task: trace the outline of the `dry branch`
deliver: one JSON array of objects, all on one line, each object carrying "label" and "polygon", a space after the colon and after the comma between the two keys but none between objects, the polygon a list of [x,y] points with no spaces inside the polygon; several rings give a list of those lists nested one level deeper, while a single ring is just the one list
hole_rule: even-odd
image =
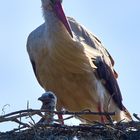
[{"label": "dry branch", "polygon": [[43,117],[42,113],[44,112],[49,113],[53,113],[59,115],[57,114],[61,115],[59,114],[64,115],[71,115],[75,116],[84,115],[106,115],[104,116],[110,115],[108,116],[112,115],[116,115],[115,114],[114,112],[107,112],[109,113],[105,112],[93,112],[85,110],[86,111],[78,112],[74,112],[64,111],[56,112],[58,111],[53,111],[49,112],[43,109],[39,110],[41,109],[37,110],[39,109],[29,109],[25,110],[22,110],[14,112],[4,115],[0,116],[0,123],[3,122],[10,121],[14,121],[18,118],[24,117],[28,117],[26,116],[30,117],[34,115],[39,115],[37,116]]},{"label": "dry branch", "polygon": [[[116,113],[112,112],[107,113],[103,112],[92,112],[88,110],[85,110],[81,112],[72,112],[66,111],[56,112],[58,111],[48,112],[49,113],[59,114],[66,115],[71,115],[71,116],[64,119],[69,119],[75,116],[79,116],[82,117],[82,115],[103,115],[108,116],[109,122],[110,123],[104,124],[103,124],[99,122],[95,122],[92,124],[73,126],[61,125],[57,123],[52,124],[36,123],[32,117],[33,115],[37,115],[41,117],[42,118],[44,117],[43,113],[46,112],[45,110],[29,109],[26,110],[22,110],[14,112],[0,116],[0,123],[2,123],[8,121],[12,121],[19,124],[19,127],[5,133],[0,132],[0,140],[52,140],[60,140],[58,139],[67,140],[71,140],[75,137],[79,140],[106,140],[104,139],[113,140],[139,140],[140,138],[140,122],[134,122],[134,121],[127,123],[122,122],[116,123],[114,123],[111,119],[111,115],[113,115]],[[23,117],[27,117],[34,123],[25,123],[21,121]],[[139,120],[139,118],[136,114],[137,119]],[[54,120],[57,122],[60,120]]]}]

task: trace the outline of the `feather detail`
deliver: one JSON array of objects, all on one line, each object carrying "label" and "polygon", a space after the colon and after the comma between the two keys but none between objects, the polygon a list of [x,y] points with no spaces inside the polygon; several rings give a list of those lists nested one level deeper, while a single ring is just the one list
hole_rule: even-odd
[{"label": "feather detail", "polygon": [[98,75],[98,77],[104,82],[102,82],[103,84],[109,92],[114,101],[120,109],[121,110],[123,110],[122,99],[121,93],[117,82],[114,76],[113,72],[110,68],[101,58],[102,57],[98,57],[97,59],[96,57],[96,62],[93,63],[96,65],[97,69],[96,68]]}]

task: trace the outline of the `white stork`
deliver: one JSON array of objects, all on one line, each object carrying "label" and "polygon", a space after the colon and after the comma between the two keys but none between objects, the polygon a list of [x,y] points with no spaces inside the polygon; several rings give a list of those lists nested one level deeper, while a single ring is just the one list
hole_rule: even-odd
[{"label": "white stork", "polygon": [[[47,91],[49,90],[54,92],[56,94],[58,102],[57,107],[59,111],[64,108],[70,111],[81,111],[87,109],[97,112],[113,112],[117,113],[112,118],[117,121],[123,120],[127,121],[131,121],[131,117],[129,113],[122,103],[122,98],[120,90],[117,81],[116,82],[117,74],[113,68],[114,62],[112,58],[108,52],[104,47],[99,39],[80,25],[74,19],[70,18],[67,19],[63,11],[61,4],[61,0],[42,0],[42,6],[45,22],[45,23],[40,26],[32,32],[30,34],[28,38],[27,44],[27,48],[34,71],[36,77],[41,86]],[[101,116],[96,116],[86,115],[82,117],[84,120],[95,121],[107,121],[105,117]]]}]

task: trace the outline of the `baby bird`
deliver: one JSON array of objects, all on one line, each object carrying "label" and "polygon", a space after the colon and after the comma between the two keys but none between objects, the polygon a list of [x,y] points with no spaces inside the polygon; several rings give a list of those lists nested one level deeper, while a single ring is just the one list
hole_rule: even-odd
[{"label": "baby bird", "polygon": [[48,91],[43,94],[42,95],[42,96],[37,99],[40,100],[42,103],[41,109],[44,109],[49,112],[45,112],[45,117],[41,119],[38,123],[49,124],[53,124],[53,122],[54,118],[53,120],[54,114],[52,113],[48,113],[54,111],[56,107],[57,99],[54,93],[50,91]]}]

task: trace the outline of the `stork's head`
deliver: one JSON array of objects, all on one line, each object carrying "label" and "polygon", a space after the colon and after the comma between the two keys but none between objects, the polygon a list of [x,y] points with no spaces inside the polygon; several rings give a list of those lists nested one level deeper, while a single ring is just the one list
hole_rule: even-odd
[{"label": "stork's head", "polygon": [[64,25],[67,30],[71,36],[72,37],[73,37],[71,29],[66,17],[61,4],[62,2],[62,0],[41,0],[42,2],[42,6],[44,10],[54,12],[57,17]]}]

